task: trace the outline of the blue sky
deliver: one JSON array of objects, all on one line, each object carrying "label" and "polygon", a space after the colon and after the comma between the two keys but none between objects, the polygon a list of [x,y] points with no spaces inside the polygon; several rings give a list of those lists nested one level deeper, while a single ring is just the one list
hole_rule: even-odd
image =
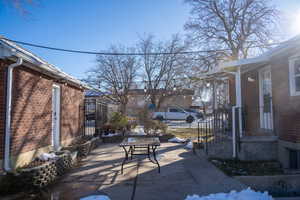
[{"label": "blue sky", "polygon": [[[0,34],[12,39],[56,47],[97,51],[105,49],[111,44],[121,43],[125,45],[133,45],[137,40],[139,35],[150,33],[155,35],[159,39],[168,39],[172,34],[179,33],[184,33],[183,26],[189,15],[189,6],[183,3],[183,0],[87,0],[40,0],[41,4],[32,6],[28,8],[31,13],[29,16],[23,16],[10,6],[4,3],[6,0],[0,0]],[[95,65],[95,56],[91,55],[73,54],[26,47],[33,52],[66,72],[79,78],[84,78],[84,72]],[[288,23],[283,23],[289,28],[289,21],[292,21],[291,16],[300,11],[300,0],[273,0],[278,7],[287,17]],[[290,32],[286,35],[291,37],[294,33]]]}]

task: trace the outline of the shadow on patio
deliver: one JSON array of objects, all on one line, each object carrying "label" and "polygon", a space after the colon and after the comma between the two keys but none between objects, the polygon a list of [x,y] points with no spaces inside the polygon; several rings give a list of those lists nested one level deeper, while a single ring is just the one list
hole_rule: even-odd
[{"label": "shadow on patio", "polygon": [[157,166],[150,162],[146,157],[140,156],[135,158],[124,166],[124,174],[122,175],[120,171],[124,155],[123,150],[115,144],[105,144],[96,149],[83,161],[81,166],[71,171],[65,176],[55,185],[42,192],[46,199],[78,199],[81,197],[95,193],[108,195],[113,200],[128,200],[132,199],[141,200],[164,200],[162,199],[182,200],[189,194],[196,194],[205,195],[217,192],[227,192],[233,189],[238,190],[245,188],[245,186],[234,180],[226,176],[206,160],[204,155],[198,156],[187,150],[180,144],[163,143],[158,151],[161,168],[161,172],[159,175]]}]

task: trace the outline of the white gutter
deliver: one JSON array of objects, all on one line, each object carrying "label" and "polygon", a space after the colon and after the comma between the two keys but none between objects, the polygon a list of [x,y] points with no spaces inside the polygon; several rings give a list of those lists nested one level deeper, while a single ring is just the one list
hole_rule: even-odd
[{"label": "white gutter", "polygon": [[241,69],[239,66],[238,69],[235,75],[235,79],[236,87],[235,86],[236,92],[236,106],[239,110],[238,109],[239,115],[239,132],[241,138],[243,134],[242,132],[243,130],[242,123],[243,125],[242,118],[242,100],[241,83]]},{"label": "white gutter", "polygon": [[23,64],[23,60],[22,58],[18,58],[17,62],[12,64],[8,66],[7,79],[6,99],[6,117],[5,136],[5,140],[4,159],[4,170],[7,171],[11,171],[10,154],[10,148],[11,128],[11,115],[12,95],[12,87],[13,73],[13,69]]},{"label": "white gutter", "polygon": [[235,122],[236,122],[235,116],[235,112],[236,106],[233,106],[232,109],[232,137],[233,153],[233,158],[236,158],[237,157],[236,142],[236,126]]}]

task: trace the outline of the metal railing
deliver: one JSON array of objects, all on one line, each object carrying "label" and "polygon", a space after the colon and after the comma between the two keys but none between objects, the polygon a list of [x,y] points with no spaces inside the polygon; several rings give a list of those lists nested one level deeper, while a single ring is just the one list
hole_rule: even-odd
[{"label": "metal railing", "polygon": [[107,122],[107,115],[108,109],[107,104],[102,102],[98,99],[85,99],[84,104],[84,135],[95,135],[100,134],[100,130],[103,125]]},{"label": "metal railing", "polygon": [[198,121],[198,142],[204,143],[206,153],[208,153],[209,147],[213,145],[216,145],[221,142],[231,137],[232,125],[232,110],[233,109],[230,108],[226,109],[219,109],[213,110],[213,111],[210,115],[206,115],[205,119],[201,121]]}]

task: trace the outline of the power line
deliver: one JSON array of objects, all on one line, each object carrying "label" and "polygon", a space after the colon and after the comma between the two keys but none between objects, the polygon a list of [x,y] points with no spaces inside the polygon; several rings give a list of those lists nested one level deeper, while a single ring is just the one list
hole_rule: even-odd
[{"label": "power line", "polygon": [[[230,51],[231,49],[227,48],[229,49],[223,48],[225,49],[205,50],[190,51],[172,52],[160,52],[140,53],[126,53],[108,52],[104,52],[88,51],[80,50],[68,49],[53,47],[42,45],[25,42],[16,40],[8,39],[3,37],[0,39],[3,39],[12,42],[24,45],[29,46],[46,49],[51,50],[67,52],[72,53],[88,54],[93,55],[100,55],[119,56],[127,56],[125,55],[132,56],[136,56],[155,55],[165,55],[184,54],[191,54],[208,53],[219,52]],[[268,47],[280,44],[282,43],[271,43],[264,45],[259,45],[250,47],[248,48],[253,48]]]}]

